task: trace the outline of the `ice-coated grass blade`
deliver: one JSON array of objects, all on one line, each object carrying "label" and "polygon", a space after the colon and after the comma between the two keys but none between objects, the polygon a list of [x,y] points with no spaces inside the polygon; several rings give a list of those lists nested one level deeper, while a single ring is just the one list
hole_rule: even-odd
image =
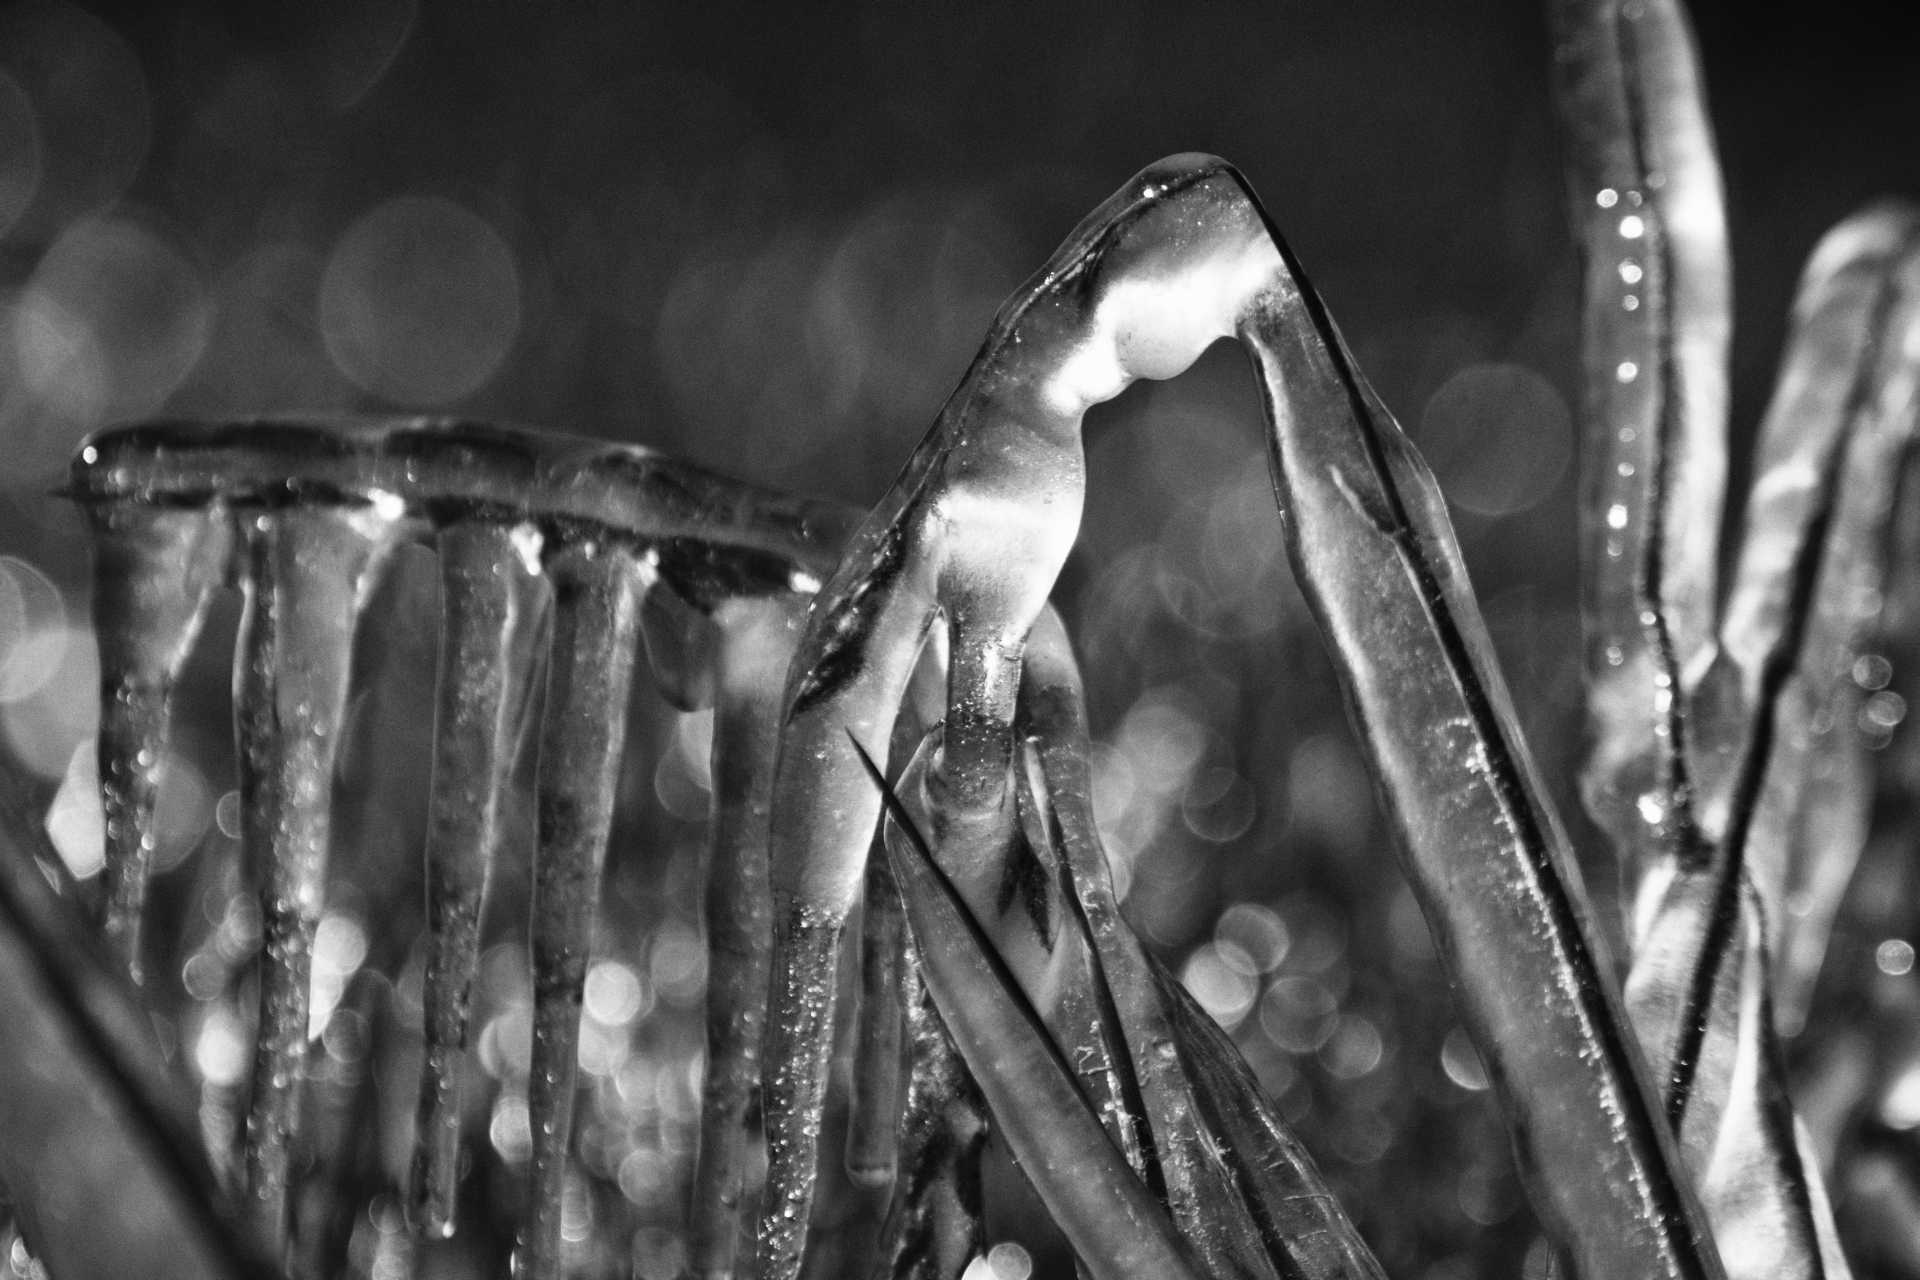
[{"label": "ice-coated grass blade", "polygon": [[1760,896],[1749,882],[1744,892],[1740,934],[1733,946],[1738,988],[1729,1019],[1733,1039],[1726,1106],[1702,1177],[1703,1195],[1730,1276],[1823,1276],[1831,1280],[1849,1275],[1810,1153],[1786,1090],[1786,1074],[1774,1033],[1766,922]]},{"label": "ice-coated grass blade", "polygon": [[[1022,802],[1034,806],[1059,860],[1067,908],[1088,943],[1110,1070],[1119,1077],[1111,1091],[1121,1103],[1108,1122],[1151,1187],[1164,1188],[1184,1233],[1202,1247],[1226,1255],[1229,1241],[1245,1249],[1247,1232],[1276,1275],[1313,1280],[1379,1277],[1379,1265],[1299,1143],[1280,1122],[1228,1038],[1146,952],[1120,914],[1091,808],[1084,695],[1077,666],[1058,619],[1045,615],[1030,635],[1021,704],[1028,783]],[[1165,1043],[1176,1047],[1171,1058],[1158,1050]]]},{"label": "ice-coated grass blade", "polygon": [[[1583,567],[1592,748],[1583,784],[1588,806],[1640,883],[1627,1002],[1735,1275],[1822,1275],[1826,1222],[1816,1169],[1802,1171],[1773,1048],[1772,1001],[1752,992],[1771,950],[1785,948],[1785,1005],[1795,1023],[1865,825],[1864,765],[1851,734],[1851,668],[1877,605],[1895,462],[1912,427],[1913,375],[1898,312],[1900,260],[1912,251],[1913,214],[1883,207],[1849,221],[1824,241],[1803,278],[1791,350],[1766,424],[1733,590],[1721,614],[1712,579],[1726,455],[1727,267],[1719,185],[1690,36],[1679,4],[1555,0],[1556,96],[1565,129],[1576,230],[1585,259],[1586,443],[1583,452]],[[1759,1213],[1793,1241],[1755,1250],[1751,1225]],[[1747,937],[1771,919],[1774,937]]]},{"label": "ice-coated grass blade", "polygon": [[[800,1257],[831,1023],[832,977],[877,807],[843,732],[872,750],[890,725],[914,654],[937,612],[948,620],[950,674],[944,735],[927,790],[962,831],[1004,804],[1022,647],[1076,533],[1084,471],[1078,427],[1085,410],[1138,378],[1176,375],[1217,338],[1237,334],[1253,353],[1271,429],[1270,456],[1293,568],[1326,638],[1397,840],[1507,1114],[1535,1204],[1580,1274],[1717,1275],[1718,1267],[1630,1036],[1559,829],[1519,738],[1432,478],[1358,374],[1323,307],[1237,173],[1212,157],[1180,157],[1146,169],[1080,226],[1050,263],[1004,306],[970,372],[823,592],[792,672],[792,699],[775,786],[772,862],[776,925],[773,992],[807,1014],[769,1026],[769,1199],[760,1242],[763,1280],[789,1280]],[[963,880],[981,850],[942,843],[949,872]]]},{"label": "ice-coated grass blade", "polygon": [[1690,740],[1681,687],[1713,638],[1719,521],[1724,497],[1730,285],[1721,183],[1691,35],[1680,0],[1549,0],[1555,55],[1554,95],[1565,143],[1576,241],[1583,261],[1585,411],[1581,508],[1585,642],[1592,739],[1583,792],[1596,821],[1637,864],[1667,849],[1688,822],[1692,795]]},{"label": "ice-coated grass blade", "polygon": [[538,564],[528,564],[530,529],[468,519],[438,530],[442,625],[438,663],[433,765],[426,847],[427,959],[423,987],[425,1045],[409,1196],[413,1224],[424,1234],[445,1237],[454,1231],[463,1115],[461,1077],[468,1042],[470,1002],[480,958],[480,931],[502,834],[501,813],[530,701],[534,633],[542,616]]},{"label": "ice-coated grass blade", "polygon": [[393,544],[394,522],[372,508],[291,505],[239,511],[245,549],[241,575],[246,602],[235,661],[235,710],[240,768],[243,849],[259,893],[262,924],[260,1019],[246,1141],[246,1178],[253,1209],[267,1238],[282,1240],[287,1227],[287,1200],[308,1045],[312,948],[324,901],[331,826],[331,785],[347,694],[355,622],[369,582]]},{"label": "ice-coated grass blade", "polygon": [[1199,1278],[1202,1274],[1166,1212],[1134,1174],[1108,1134],[1042,1020],[924,841],[873,761],[855,741],[854,746],[913,853],[899,853],[897,842],[887,842],[927,987],[991,1109],[995,1123],[1078,1256],[1093,1276],[1114,1279],[1142,1275]]},{"label": "ice-coated grass blade", "polygon": [[1920,382],[1920,216],[1885,205],[1846,221],[1821,243],[1803,277],[1782,378],[1762,429],[1759,466],[1717,656],[1700,685],[1701,828],[1691,844],[1646,881],[1639,944],[1628,986],[1630,1008],[1667,1090],[1668,1112],[1682,1134],[1724,1240],[1744,1241],[1757,1214],[1798,1241],[1791,1251],[1737,1248],[1746,1274],[1845,1275],[1843,1260],[1819,1238],[1831,1236],[1817,1169],[1801,1161],[1773,1046],[1773,1000],[1743,995],[1776,948],[1797,962],[1782,990],[1797,1004],[1811,984],[1839,893],[1858,854],[1869,806],[1861,744],[1852,730],[1853,664],[1870,638],[1880,608],[1896,478],[1913,439]]},{"label": "ice-coated grass blade", "polygon": [[1913,446],[1920,392],[1920,209],[1884,203],[1850,218],[1829,233],[1807,266],[1780,388],[1762,427],[1756,481],[1722,631],[1722,648],[1738,670],[1752,754],[1743,760],[1739,740],[1720,744],[1731,769],[1710,819],[1729,844],[1741,839],[1744,865],[1770,907],[1768,946],[1775,959],[1776,1003],[1796,1027],[1826,946],[1831,920],[1865,837],[1870,801],[1864,743],[1855,726],[1859,695],[1852,668],[1872,639],[1884,595],[1894,499],[1902,460]]},{"label": "ice-coated grass blade", "polygon": [[908,1072],[904,1112],[900,1120],[897,1175],[892,1202],[880,1234],[880,1263],[876,1275],[892,1280],[956,1280],[987,1246],[982,1214],[982,1162],[989,1135],[987,1107],[921,979],[911,937],[907,941],[906,1015]]},{"label": "ice-coated grass blade", "polygon": [[541,735],[537,809],[538,843],[531,910],[534,990],[534,1028],[528,1104],[533,1143],[528,1204],[517,1263],[526,1280],[558,1280],[567,1271],[562,1211],[571,1138],[583,992],[612,817],[636,647],[640,570],[623,549],[588,542],[552,549],[544,565],[554,592],[552,656]]},{"label": "ice-coated grass blade", "polygon": [[142,925],[154,845],[154,808],[166,742],[173,687],[202,623],[210,595],[225,576],[232,547],[232,525],[226,510],[144,506],[125,497],[86,502],[93,552],[93,622],[100,655],[102,689],[99,764],[106,834],[102,928],[136,982],[142,981]]},{"label": "ice-coated grass blade", "polygon": [[1616,1274],[1714,1276],[1720,1269],[1630,1036],[1604,953],[1593,931],[1572,857],[1521,739],[1432,476],[1358,373],[1321,304],[1295,268],[1293,284],[1249,316],[1243,331],[1262,373],[1276,439],[1274,479],[1295,571],[1328,644],[1408,873],[1453,979],[1462,1011],[1507,1117],[1536,1209],[1580,1277]]}]

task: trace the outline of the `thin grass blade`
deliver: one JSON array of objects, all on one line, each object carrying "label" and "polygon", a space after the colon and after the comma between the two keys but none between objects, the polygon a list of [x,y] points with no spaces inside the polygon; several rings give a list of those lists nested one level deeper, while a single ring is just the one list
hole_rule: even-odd
[{"label": "thin grass blade", "polygon": [[1201,1276],[1170,1218],[1136,1177],[1106,1131],[1053,1038],[869,756],[855,745],[905,839],[887,842],[927,986],[992,1111],[994,1121],[1083,1263],[1095,1277],[1165,1276],[1170,1278]]},{"label": "thin grass blade", "polygon": [[[1184,1232],[1202,1246],[1224,1234],[1250,1239],[1277,1275],[1312,1280],[1380,1276],[1379,1266],[1305,1151],[1276,1116],[1229,1040],[1146,952],[1121,916],[1091,807],[1084,700],[1080,676],[1063,629],[1051,615],[1037,624],[1029,639],[1022,704],[1029,783],[1022,799],[1036,810],[1060,861],[1066,907],[1088,942],[1104,1042],[1099,1058],[1115,1077],[1108,1125],[1151,1187],[1162,1188]],[[1172,1058],[1157,1049],[1164,1043],[1176,1047]]]}]

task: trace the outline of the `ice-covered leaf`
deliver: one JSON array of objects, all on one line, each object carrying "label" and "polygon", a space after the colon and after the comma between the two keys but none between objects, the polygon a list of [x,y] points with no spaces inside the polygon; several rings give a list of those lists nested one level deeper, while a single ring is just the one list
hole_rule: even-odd
[{"label": "ice-covered leaf", "polygon": [[1680,0],[1552,0],[1549,11],[1555,47],[1555,99],[1562,127],[1576,239],[1583,261],[1584,467],[1581,482],[1583,590],[1592,741],[1584,788],[1587,805],[1618,846],[1650,855],[1668,842],[1691,802],[1689,737],[1679,688],[1713,637],[1719,521],[1724,495],[1730,288],[1721,182],[1690,32]]}]

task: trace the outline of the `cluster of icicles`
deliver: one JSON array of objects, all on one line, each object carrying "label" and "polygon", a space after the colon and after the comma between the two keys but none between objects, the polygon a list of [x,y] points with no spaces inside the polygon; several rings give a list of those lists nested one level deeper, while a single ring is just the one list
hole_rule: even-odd
[{"label": "cluster of icicles", "polygon": [[[326,888],[333,762],[348,696],[353,636],[382,564],[403,540],[427,541],[440,562],[441,639],[427,845],[429,947],[424,989],[426,1053],[412,1194],[415,1222],[432,1235],[451,1233],[460,1152],[459,1070],[505,793],[530,708],[542,704],[531,935],[536,997],[529,1109],[534,1140],[531,1209],[522,1247],[530,1275],[556,1275],[582,995],[624,734],[623,717],[641,638],[662,691],[681,708],[714,707],[716,752],[728,761],[767,757],[790,628],[845,537],[847,514],[837,507],[760,492],[635,448],[469,424],[408,420],[385,423],[154,424],[104,433],[82,448],[71,487],[88,514],[95,547],[95,613],[104,682],[100,758],[108,843],[103,928],[137,979],[157,788],[172,689],[217,586],[236,581],[246,600],[234,665],[243,851],[259,892],[265,957],[244,1176],[251,1217],[267,1242],[283,1240],[308,1045],[311,957]],[[721,788],[713,825],[716,862],[741,859],[759,843],[737,788]],[[742,930],[765,928],[765,906],[721,895]],[[751,883],[746,873],[715,865],[716,884]],[[715,945],[724,943],[725,913],[713,920]]]},{"label": "cluster of icicles", "polygon": [[[1001,311],[981,353],[892,490],[866,518],[737,486],[638,450],[442,423],[134,427],[93,440],[74,471],[96,535],[109,848],[106,930],[135,965],[167,696],[215,583],[232,574],[247,597],[235,672],[245,850],[261,893],[265,953],[245,1178],[267,1233],[283,1232],[308,1020],[308,961],[325,881],[329,784],[359,603],[398,539],[428,538],[441,557],[443,631],[429,837],[428,1047],[412,1204],[424,1230],[449,1231],[459,1136],[455,1076],[509,757],[544,666],[532,943],[537,999],[531,1091],[532,1185],[519,1262],[536,1279],[562,1274],[561,1210],[581,994],[629,683],[640,640],[675,703],[716,708],[709,1065],[690,1263],[703,1277],[734,1274],[756,1091],[762,1096],[769,1166],[757,1233],[760,1280],[793,1280],[807,1244],[842,953],[858,920],[861,992],[849,1166],[856,1179],[896,1185],[887,1274],[955,1275],[978,1250],[978,1135],[996,1126],[1080,1262],[1095,1276],[1374,1276],[1378,1266],[1225,1038],[1143,950],[1119,916],[1091,816],[1079,676],[1047,600],[1077,532],[1085,485],[1082,415],[1138,378],[1174,377],[1220,337],[1238,337],[1253,358],[1290,559],[1342,681],[1402,857],[1506,1116],[1537,1213],[1575,1276],[1844,1275],[1819,1183],[1775,1073],[1768,955],[1787,956],[1789,999],[1800,1000],[1837,888],[1793,843],[1805,816],[1859,806],[1858,786],[1802,796],[1847,670],[1875,621],[1857,602],[1890,518],[1889,476],[1912,427],[1920,221],[1881,209],[1838,231],[1810,266],[1781,400],[1767,430],[1740,580],[1723,615],[1712,582],[1724,441],[1725,274],[1717,179],[1676,8],[1566,2],[1555,7],[1589,275],[1588,626],[1596,740],[1589,801],[1645,887],[1629,990],[1618,990],[1507,699],[1432,477],[1359,373],[1319,299],[1239,174],[1211,157],[1176,157],[1144,171],[1093,213]],[[1791,888],[1819,908],[1788,931],[1777,905]]]}]

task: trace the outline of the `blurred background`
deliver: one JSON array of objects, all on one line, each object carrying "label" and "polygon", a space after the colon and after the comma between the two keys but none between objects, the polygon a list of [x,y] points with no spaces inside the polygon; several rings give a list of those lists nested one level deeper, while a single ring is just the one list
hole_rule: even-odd
[{"label": "blurred background", "polygon": [[[1079,0],[1051,4],[762,6],[403,0],[108,6],[33,0],[0,7],[0,757],[31,784],[75,873],[89,875],[94,677],[79,519],[50,493],[83,433],[140,416],[425,409],[642,442],[759,483],[873,503],[965,369],[996,307],[1096,202],[1161,154],[1207,149],[1243,168],[1321,289],[1370,378],[1437,469],[1535,751],[1569,817],[1579,734],[1572,518],[1577,270],[1564,222],[1540,6],[1496,1],[1280,0],[1258,6]],[[1394,866],[1315,635],[1285,570],[1244,358],[1222,347],[1178,383],[1138,387],[1088,419],[1091,492],[1082,544],[1058,594],[1088,674],[1102,827],[1134,922],[1241,1043],[1394,1275],[1445,1279],[1543,1268],[1478,1063],[1452,1020],[1424,926]],[[374,609],[342,771],[333,902],[321,943],[317,1111],[344,1136],[316,1156],[362,1171],[331,1236],[352,1275],[463,1274],[487,1242],[414,1256],[380,1178],[403,1169],[413,1086],[404,1032],[418,1026],[418,858],[433,646],[430,561],[404,555]],[[589,982],[578,1230],[584,1271],[669,1276],[680,1265],[704,971],[695,910],[708,728],[640,692],[600,961]],[[1797,269],[1820,232],[1873,195],[1920,192],[1920,75],[1891,6],[1727,6],[1695,12],[1727,179],[1736,282],[1735,442],[1744,442],[1766,399]],[[203,1120],[218,1147],[247,1070],[253,909],[240,891],[226,675],[238,605],[222,600],[187,678],[162,807],[162,1026],[203,1091]],[[524,869],[505,877],[481,1003],[471,1194],[509,1210],[525,1151]],[[1583,833],[1590,888],[1614,928],[1614,873]],[[1032,1263],[1017,1246],[983,1267],[1020,1280]]]}]

